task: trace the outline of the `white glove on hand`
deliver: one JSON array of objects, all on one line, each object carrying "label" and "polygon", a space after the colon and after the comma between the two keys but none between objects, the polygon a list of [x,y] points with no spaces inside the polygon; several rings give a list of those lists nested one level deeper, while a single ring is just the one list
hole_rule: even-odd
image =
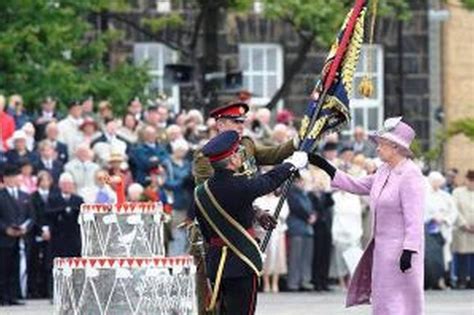
[{"label": "white glove on hand", "polygon": [[293,142],[293,146],[296,151],[297,149],[298,151],[299,147],[301,141],[299,136],[298,134],[294,136],[292,140]]},{"label": "white glove on hand", "polygon": [[307,166],[308,162],[308,155],[306,152],[302,151],[295,151],[290,157],[285,160],[284,159],[284,163],[289,163],[299,170],[304,168]]}]

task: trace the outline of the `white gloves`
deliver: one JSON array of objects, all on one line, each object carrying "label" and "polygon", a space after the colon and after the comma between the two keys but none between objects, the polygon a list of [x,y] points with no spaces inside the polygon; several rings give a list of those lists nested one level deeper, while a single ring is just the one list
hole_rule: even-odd
[{"label": "white gloves", "polygon": [[289,163],[299,170],[304,168],[307,166],[308,162],[308,155],[306,152],[300,151],[295,151],[290,157],[285,160],[284,159],[284,163]]},{"label": "white gloves", "polygon": [[293,146],[296,151],[297,149],[298,151],[299,147],[301,141],[299,135],[300,134],[298,134],[294,136],[292,140],[293,142]]}]

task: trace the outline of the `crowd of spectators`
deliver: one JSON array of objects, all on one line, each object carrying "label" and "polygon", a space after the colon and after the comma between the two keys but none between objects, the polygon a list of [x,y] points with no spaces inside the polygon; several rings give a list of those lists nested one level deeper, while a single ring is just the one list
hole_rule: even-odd
[{"label": "crowd of spectators", "polygon": [[[144,106],[139,99],[133,99],[127,104],[123,115],[117,115],[107,100],[96,104],[92,98],[70,102],[65,113],[58,111],[56,99],[46,97],[35,112],[26,112],[21,95],[12,95],[7,99],[0,95],[0,169],[2,177],[0,195],[0,301],[2,305],[16,304],[19,298],[52,298],[52,258],[80,256],[80,237],[77,219],[81,203],[114,203],[117,197],[107,182],[108,176],[119,175],[124,179],[128,200],[160,201],[171,218],[168,231],[167,255],[185,255],[188,245],[186,231],[182,226],[193,195],[192,159],[194,151],[216,134],[215,120],[204,117],[200,110],[192,110],[175,113],[171,112],[166,101],[159,100]],[[328,175],[311,165],[308,170],[300,173],[290,191],[268,249],[264,270],[263,291],[278,292],[282,282],[287,290],[329,290],[332,278],[344,289],[363,249],[370,239],[372,223],[367,199],[331,189]],[[428,195],[425,212],[427,257],[426,262],[426,287],[437,288],[474,288],[474,172],[458,175],[454,169],[443,174],[435,171],[427,174],[426,189]],[[321,142],[320,153],[330,162],[352,175],[361,176],[374,173],[380,162],[376,157],[376,148],[367,138],[364,128],[356,127],[349,137],[331,133]],[[261,145],[279,145],[292,138],[296,133],[294,116],[286,109],[274,114],[265,108],[251,109],[245,124],[245,133]],[[255,201],[259,207],[273,211],[279,199],[279,191]]]}]

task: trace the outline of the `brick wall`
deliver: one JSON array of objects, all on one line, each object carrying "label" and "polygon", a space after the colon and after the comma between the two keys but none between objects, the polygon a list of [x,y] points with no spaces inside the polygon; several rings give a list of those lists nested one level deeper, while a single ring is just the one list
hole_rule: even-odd
[{"label": "brick wall", "polygon": [[[466,10],[460,7],[459,1],[449,1],[448,8],[451,15],[449,20],[444,24],[443,35],[443,65],[444,77],[443,84],[445,121],[448,123],[461,118],[470,117],[474,117],[474,13]],[[469,168],[474,170],[474,143],[468,140],[466,136],[459,135],[449,140],[445,148],[445,167],[456,167],[464,174]]]}]

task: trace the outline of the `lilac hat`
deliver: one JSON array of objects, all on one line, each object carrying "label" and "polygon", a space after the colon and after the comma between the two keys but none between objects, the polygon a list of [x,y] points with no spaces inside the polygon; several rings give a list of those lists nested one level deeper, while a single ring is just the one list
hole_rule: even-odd
[{"label": "lilac hat", "polygon": [[410,148],[410,146],[415,136],[415,131],[409,125],[402,121],[402,116],[398,117],[387,118],[384,122],[382,130],[380,130],[374,133],[369,135],[370,139],[376,142],[381,138],[393,142],[401,148],[405,150],[408,155],[414,155]]}]

